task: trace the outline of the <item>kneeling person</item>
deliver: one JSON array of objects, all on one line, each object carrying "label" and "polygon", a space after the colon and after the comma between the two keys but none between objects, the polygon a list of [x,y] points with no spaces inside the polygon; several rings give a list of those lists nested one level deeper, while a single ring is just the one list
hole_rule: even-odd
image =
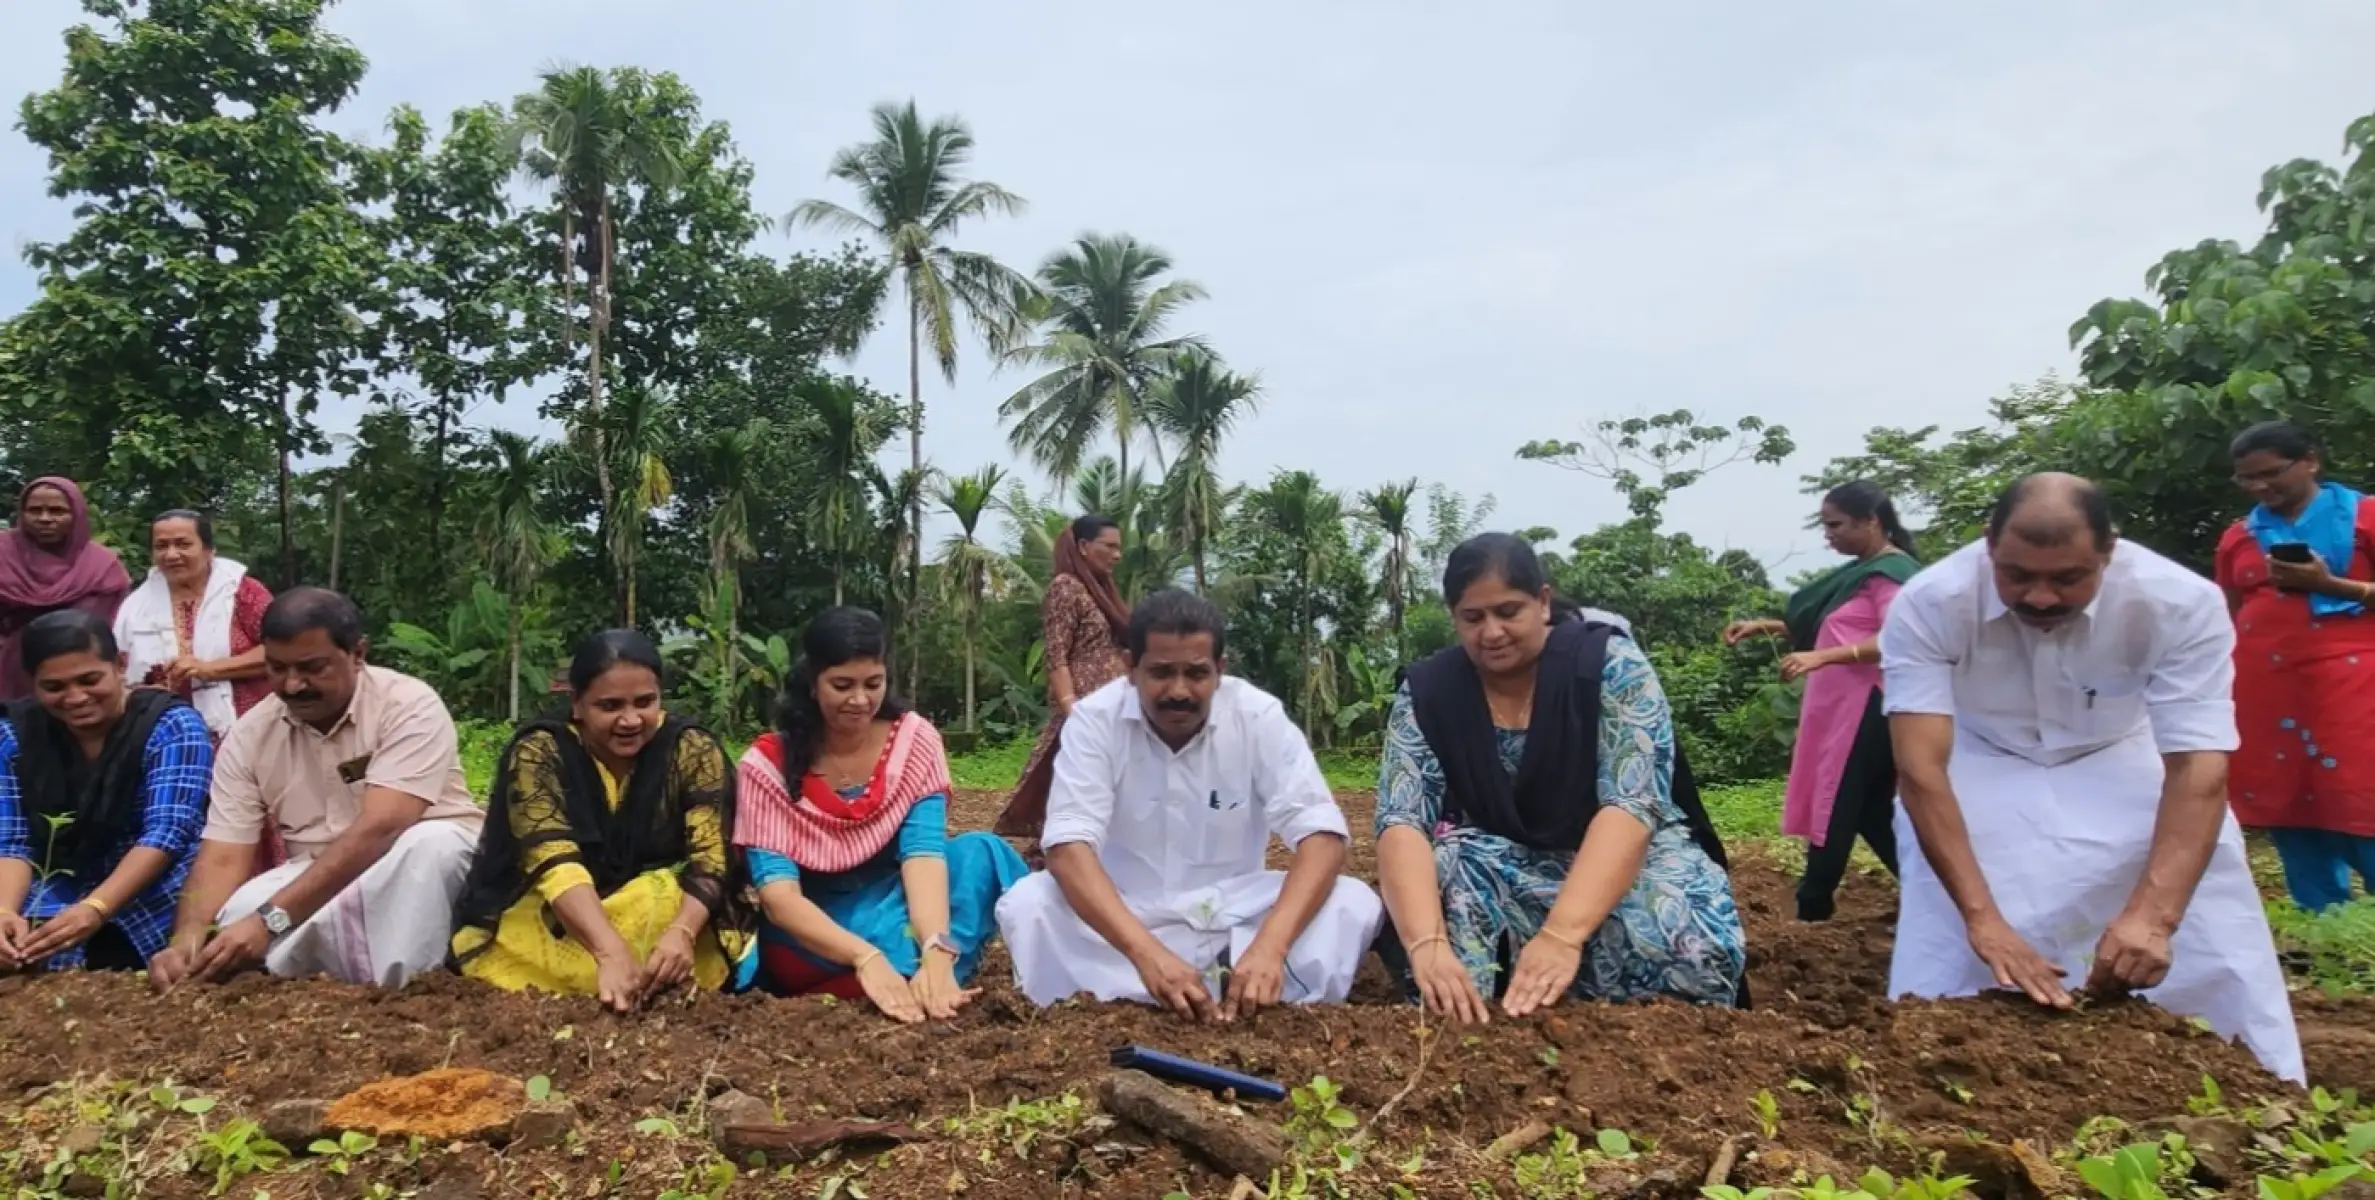
[{"label": "kneeling person", "polygon": [[[998,925],[1010,948],[1019,986],[1034,1003],[1047,1005],[1084,990],[1101,999],[1152,1002],[1193,1017],[1229,1019],[1275,1003],[1342,1002],[1383,918],[1380,902],[1366,884],[1341,876],[1348,830],[1306,742],[1275,698],[1223,672],[1224,628],[1217,608],[1175,588],[1147,598],[1133,612],[1128,635],[1130,672],[1075,705],[1055,764],[1043,839],[1048,869],[1019,883],[997,906]],[[1289,871],[1264,871],[1264,852],[1273,834],[1293,849]]]},{"label": "kneeling person", "polygon": [[[395,986],[445,961],[453,910],[483,823],[464,782],[453,720],[434,690],[415,678],[367,664],[361,614],[349,598],[323,589],[299,588],[279,596],[261,622],[266,662],[275,693],[239,719],[218,749],[210,812],[197,860],[181,896],[171,943],[150,960],[151,980],[161,989],[192,978],[215,982],[260,966],[284,978],[324,974],[349,982]],[[288,862],[254,877],[255,846],[270,822],[287,847]]]},{"label": "kneeling person", "polygon": [[721,990],[748,944],[727,850],[734,784],[724,751],[710,733],[663,711],[659,650],[640,632],[615,628],[583,642],[569,668],[569,714],[525,722],[501,756],[484,833],[457,908],[451,955],[460,973],[506,989],[594,995],[616,1011],[628,1011],[688,981],[701,990]]}]

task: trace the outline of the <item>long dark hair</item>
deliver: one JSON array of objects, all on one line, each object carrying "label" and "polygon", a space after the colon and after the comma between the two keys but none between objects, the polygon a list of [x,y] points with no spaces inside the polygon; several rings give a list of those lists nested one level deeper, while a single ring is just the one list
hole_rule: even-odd
[{"label": "long dark hair", "polygon": [[[785,785],[794,795],[822,746],[826,721],[813,693],[818,673],[863,658],[890,663],[890,648],[886,628],[878,615],[858,607],[830,607],[813,618],[801,636],[802,654],[786,678],[777,713]],[[886,690],[877,714],[878,719],[894,719],[909,712],[908,706]]]},{"label": "long dark hair", "polygon": [[[1506,532],[1488,532],[1471,537],[1454,548],[1448,558],[1443,580],[1444,601],[1447,608],[1456,609],[1463,594],[1479,580],[1495,577],[1514,590],[1538,595],[1551,582],[1533,546],[1524,539]],[[1553,589],[1551,596],[1550,623],[1557,624],[1579,615],[1579,605]]]},{"label": "long dark hair", "polygon": [[1870,480],[1855,480],[1835,486],[1825,493],[1821,502],[1854,520],[1877,519],[1888,542],[1908,555],[1918,557],[1917,542],[1901,521],[1890,497],[1880,485]]}]

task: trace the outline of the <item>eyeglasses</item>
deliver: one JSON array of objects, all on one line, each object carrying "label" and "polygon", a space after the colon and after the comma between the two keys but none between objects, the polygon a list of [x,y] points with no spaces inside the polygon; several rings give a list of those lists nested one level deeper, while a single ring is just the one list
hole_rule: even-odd
[{"label": "eyeglasses", "polygon": [[2231,476],[2233,482],[2242,486],[2249,486],[2274,482],[2303,461],[2295,458],[2275,467],[2247,473],[2237,473]]}]

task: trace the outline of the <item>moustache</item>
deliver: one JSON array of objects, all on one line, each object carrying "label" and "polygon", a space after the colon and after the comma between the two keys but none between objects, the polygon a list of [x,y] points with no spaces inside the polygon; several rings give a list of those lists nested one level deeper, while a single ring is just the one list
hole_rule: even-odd
[{"label": "moustache", "polygon": [[318,703],[323,699],[318,691],[306,691],[293,694],[283,694],[284,703],[295,705],[304,705]]},{"label": "moustache", "polygon": [[1166,712],[1190,714],[1198,711],[1199,705],[1193,699],[1166,699],[1157,702],[1158,710]]},{"label": "moustache", "polygon": [[2042,608],[2023,605],[2015,605],[2014,610],[2018,615],[2033,620],[2048,621],[2062,619],[2075,610],[2069,606],[2058,606]]}]

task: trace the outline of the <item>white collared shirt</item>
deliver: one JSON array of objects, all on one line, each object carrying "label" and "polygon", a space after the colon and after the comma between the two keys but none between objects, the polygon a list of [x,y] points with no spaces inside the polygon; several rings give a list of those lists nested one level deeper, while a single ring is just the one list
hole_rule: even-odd
[{"label": "white collared shirt", "polygon": [[1309,746],[1278,700],[1242,679],[1224,676],[1214,693],[1206,726],[1177,753],[1164,743],[1144,714],[1139,695],[1126,675],[1078,702],[1062,727],[1041,841],[1046,847],[1078,842],[1097,848],[1106,871],[1125,899],[1151,903],[1262,870],[1269,839],[1274,835],[1291,848],[1313,833],[1349,834],[1345,817],[1334,801]]},{"label": "white collared shirt", "polygon": [[2232,695],[2235,636],[2223,596],[2215,584],[2142,546],[2123,540],[2116,545],[2097,596],[2078,616],[2050,631],[2036,630],[2013,615],[1997,594],[1987,545],[1978,541],[1914,576],[1891,606],[1880,640],[1886,712],[1950,715],[1959,730],[1997,749],[2046,766],[2061,765],[2148,731],[2161,754],[2231,751],[2239,744]]}]

